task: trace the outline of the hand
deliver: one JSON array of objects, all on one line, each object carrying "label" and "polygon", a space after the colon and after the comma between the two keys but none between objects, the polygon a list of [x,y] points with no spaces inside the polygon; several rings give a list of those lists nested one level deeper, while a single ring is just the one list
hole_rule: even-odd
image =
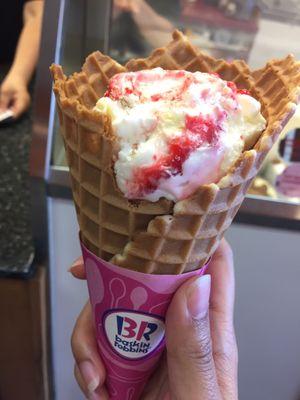
[{"label": "hand", "polygon": [[134,0],[116,0],[114,1],[113,12],[113,17],[116,18],[120,13],[125,12],[134,13],[138,13],[140,9],[140,1]]},{"label": "hand", "polygon": [[28,108],[30,104],[30,96],[28,91],[27,86],[23,79],[17,76],[8,74],[2,83],[0,87],[0,113],[9,109],[13,111],[15,120],[16,119],[21,116]]},{"label": "hand", "polygon": [[[175,294],[169,307],[166,318],[166,350],[156,371],[146,386],[142,400],[177,400],[186,399],[188,394],[189,400],[199,399],[204,400],[234,400],[238,399],[237,388],[237,349],[233,324],[234,286],[233,260],[231,249],[224,239],[213,257],[208,268],[208,275],[198,278],[193,278],[183,284]],[[84,307],[77,321],[72,335],[72,348],[76,362],[75,369],[75,377],[85,395],[94,400],[100,399],[105,400],[109,398],[105,386],[105,368],[97,351],[97,346],[95,338],[90,303]],[[78,259],[69,270],[76,278],[85,279],[82,259]]]}]

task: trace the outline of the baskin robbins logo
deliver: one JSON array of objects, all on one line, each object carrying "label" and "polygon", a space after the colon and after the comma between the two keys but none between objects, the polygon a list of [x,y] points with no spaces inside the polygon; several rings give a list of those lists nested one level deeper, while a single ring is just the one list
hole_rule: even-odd
[{"label": "baskin robbins logo", "polygon": [[113,350],[123,357],[123,358],[135,360],[146,357],[159,347],[163,340],[164,339],[165,327],[163,320],[154,315],[132,311],[122,310],[114,310],[105,314],[103,318],[103,325],[107,339]]}]

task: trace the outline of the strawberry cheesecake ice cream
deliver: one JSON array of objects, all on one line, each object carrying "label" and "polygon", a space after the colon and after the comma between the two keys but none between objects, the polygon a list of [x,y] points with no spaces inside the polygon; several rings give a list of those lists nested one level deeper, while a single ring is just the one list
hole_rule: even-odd
[{"label": "strawberry cheesecake ice cream", "polygon": [[106,93],[96,104],[95,109],[105,114],[110,118],[114,134],[118,144],[117,158],[114,164],[114,171],[118,187],[127,199],[142,199],[154,202],[162,197],[175,201],[181,200],[191,195],[200,185],[218,182],[238,159],[243,151],[253,146],[267,124],[261,113],[260,103],[245,90],[238,90],[234,83],[223,80],[216,74],[154,68],[156,69],[116,74],[111,80]]}]

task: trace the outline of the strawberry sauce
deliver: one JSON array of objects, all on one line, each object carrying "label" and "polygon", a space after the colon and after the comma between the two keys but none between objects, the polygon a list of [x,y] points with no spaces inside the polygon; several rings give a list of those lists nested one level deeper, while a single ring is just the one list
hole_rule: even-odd
[{"label": "strawberry sauce", "polygon": [[232,95],[235,96],[238,94],[249,95],[251,95],[249,90],[245,89],[238,89],[235,83],[231,81],[229,81],[228,80],[227,85],[232,91]]},{"label": "strawberry sauce", "polygon": [[159,180],[163,178],[167,179],[171,176],[175,176],[182,173],[183,163],[187,160],[191,153],[201,146],[205,145],[210,146],[217,144],[220,131],[221,119],[224,119],[224,114],[220,114],[220,118],[214,122],[211,118],[205,118],[201,116],[186,116],[185,123],[185,129],[182,135],[169,141],[168,146],[168,153],[158,158],[154,163],[149,166],[141,167],[136,169],[133,174],[133,181],[128,186],[131,198],[139,198],[144,195],[152,192],[157,189]]},{"label": "strawberry sauce", "polygon": [[[203,103],[204,107],[211,107],[212,113],[202,113],[202,108],[197,116],[185,115],[184,127],[180,136],[171,137],[166,144],[168,149],[166,153],[153,157],[153,164],[132,168],[132,179],[126,183],[128,192],[128,198],[140,198],[158,189],[160,179],[166,179],[179,174],[183,175],[183,165],[193,152],[201,147],[215,147],[219,145],[219,138],[222,131],[222,123],[226,120],[228,113],[237,109],[237,94],[251,95],[247,89],[238,89],[234,82],[224,82],[220,84],[220,92],[223,99],[227,99],[226,105],[221,102],[218,106],[214,105],[216,101],[214,86],[216,79],[221,81],[218,74],[212,73],[204,86],[200,86],[198,93],[193,86],[187,97],[184,97],[192,84],[201,85],[198,76],[186,71],[169,71],[157,72],[155,68],[150,74],[148,70],[131,73],[117,74],[110,80],[107,90],[104,95],[115,101],[119,101],[131,95],[136,96],[138,102],[157,102],[164,100],[172,102],[182,101],[193,110],[195,104]],[[168,80],[177,81],[177,85],[168,85]],[[176,102],[169,107],[177,107]]]},{"label": "strawberry sauce", "polygon": [[[152,94],[148,99],[152,101],[167,100],[171,100],[171,101],[180,99],[192,83],[197,81],[195,77],[185,71],[169,70],[164,75],[157,73],[148,74],[148,71],[140,71],[136,73],[116,74],[110,81],[107,89],[103,97],[110,97],[111,99],[116,101],[121,99],[125,96],[133,94],[143,100],[147,99],[143,96],[142,89],[143,84],[152,84],[157,86],[157,93]],[[179,80],[183,83],[179,88],[166,91],[161,91],[159,83],[167,79],[174,80]]]}]

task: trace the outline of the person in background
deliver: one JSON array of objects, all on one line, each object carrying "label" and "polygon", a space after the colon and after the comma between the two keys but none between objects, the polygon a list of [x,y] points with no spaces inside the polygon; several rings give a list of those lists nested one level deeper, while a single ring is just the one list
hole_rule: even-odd
[{"label": "person in background", "polygon": [[38,58],[43,10],[43,0],[11,0],[9,1],[0,1],[0,66],[1,72],[7,72],[0,86],[0,114],[11,109],[14,120],[21,116],[28,108],[30,104],[30,96],[28,86],[33,75]]},{"label": "person in background", "polygon": [[135,57],[140,57],[149,53],[154,48],[163,46],[171,40],[171,34],[177,25],[180,13],[180,0],[166,0],[162,1],[156,0],[115,0],[113,3],[113,22],[111,33],[111,46],[112,56],[125,63],[129,59]]}]

